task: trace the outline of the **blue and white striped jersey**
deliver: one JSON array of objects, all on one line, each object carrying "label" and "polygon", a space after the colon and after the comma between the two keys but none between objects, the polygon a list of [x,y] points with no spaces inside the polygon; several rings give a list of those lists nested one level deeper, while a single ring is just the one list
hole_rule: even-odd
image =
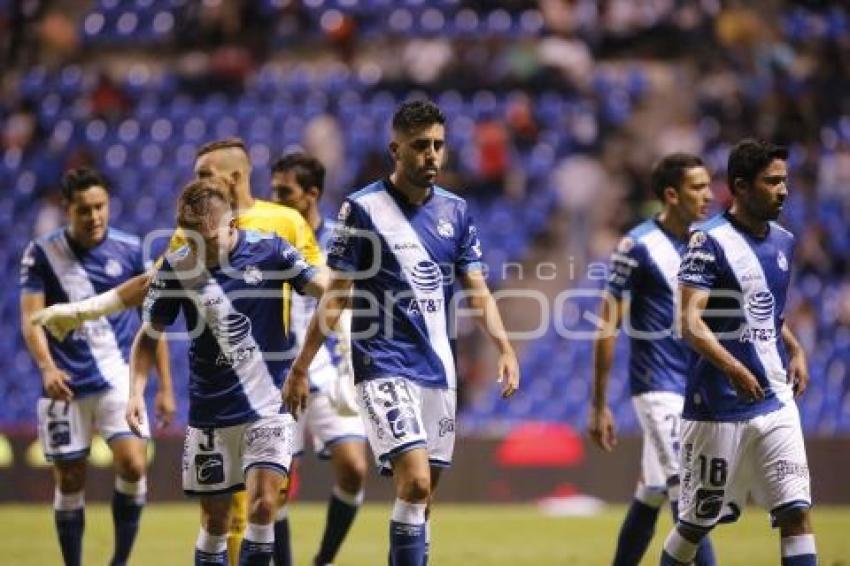
[{"label": "blue and white striped jersey", "polygon": [[[338,372],[337,368],[341,361],[340,356],[337,350],[338,340],[335,334],[331,334],[319,350],[311,363],[309,370],[310,389],[314,392],[323,389],[334,380],[338,379]],[[317,307],[318,300],[308,295],[294,295],[291,302],[292,306],[290,324],[291,332],[299,349],[303,343],[311,319]],[[325,218],[322,223],[317,229],[315,235],[323,256],[327,255],[328,244],[331,238],[334,221]]]},{"label": "blue and white striped jersey", "polygon": [[481,269],[481,251],[476,229],[463,199],[435,185],[424,204],[413,205],[386,179],[372,184],[349,196],[340,209],[337,228],[328,248],[328,264],[331,268],[349,273],[354,279],[352,306],[352,355],[356,382],[390,376],[401,376],[428,387],[455,389],[457,384],[453,345],[450,335],[449,310],[456,275]]},{"label": "blue and white striped jersey", "polygon": [[[71,239],[64,228],[30,242],[22,256],[20,274],[20,288],[22,293],[44,293],[46,305],[82,300],[112,289],[128,279],[146,271],[139,237],[109,227],[103,241],[89,249],[82,248]],[[138,315],[129,309],[100,319],[85,322],[60,343],[48,334],[48,347],[56,365],[71,377],[70,386],[76,398],[100,392],[112,387],[127,388],[129,383],[129,351],[138,326]]]},{"label": "blue and white striped jersey", "polygon": [[770,222],[768,234],[762,238],[755,237],[737,224],[728,212],[712,219],[692,234],[679,274],[681,284],[711,291],[704,317],[705,322],[727,350],[753,373],[766,393],[763,401],[751,402],[738,396],[728,378],[710,362],[692,352],[683,417],[690,420],[713,421],[741,421],[776,410],[793,399],[793,389],[786,381],[787,353],[781,334],[794,245],[794,236],[775,222]]},{"label": "blue and white striped jersey", "polygon": [[682,255],[687,244],[665,231],[656,219],[650,219],[633,228],[620,242],[611,259],[608,289],[613,296],[629,304],[623,324],[630,341],[629,378],[631,395],[636,395],[653,391],[666,391],[684,393],[689,354],[689,348],[674,332],[676,290],[678,285],[677,278]]},{"label": "blue and white striped jersey", "polygon": [[289,243],[273,234],[239,231],[236,245],[229,255],[229,261],[210,270],[193,268],[195,262],[186,246],[166,256],[151,285],[144,306],[144,320],[167,326],[173,323],[182,310],[192,340],[190,348],[189,425],[198,428],[225,427],[253,421],[282,411],[280,388],[295,353],[284,331],[283,318],[284,300],[282,288],[284,282],[290,282],[300,293],[316,272]]}]

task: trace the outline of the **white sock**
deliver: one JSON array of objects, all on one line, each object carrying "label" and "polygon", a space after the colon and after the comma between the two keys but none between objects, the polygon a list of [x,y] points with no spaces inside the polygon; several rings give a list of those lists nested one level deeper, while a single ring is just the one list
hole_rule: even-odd
[{"label": "white sock", "polygon": [[84,491],[82,491],[71,493],[62,493],[57,486],[54,492],[54,501],[53,506],[55,510],[62,511],[71,511],[83,508],[85,504]]},{"label": "white sock", "polygon": [[392,521],[412,525],[423,525],[426,521],[425,512],[428,504],[423,503],[419,504],[415,503],[410,503],[400,499],[396,498],[394,504],[392,514]]},{"label": "white sock", "polygon": [[209,554],[220,554],[226,551],[227,547],[227,534],[221,535],[213,535],[209,533],[201,526],[196,542],[196,549]]},{"label": "white sock", "polygon": [[116,491],[125,495],[133,497],[136,503],[140,505],[144,503],[146,498],[147,488],[146,477],[144,476],[135,482],[128,481],[116,475],[115,482],[115,489]]},{"label": "white sock", "polygon": [[365,491],[362,489],[353,494],[345,491],[339,486],[335,485],[332,490],[332,493],[334,497],[350,506],[355,507],[360,505],[364,502]]},{"label": "white sock", "polygon": [[802,555],[816,555],[815,538],[813,534],[802,535],[785,537],[781,538],[781,557],[790,557]]},{"label": "white sock", "polygon": [[660,508],[667,497],[664,489],[660,489],[655,487],[651,487],[640,485],[637,489],[634,496],[637,500],[646,505],[653,508]]},{"label": "white sock", "polygon": [[244,539],[252,542],[261,543],[274,543],[274,525],[272,524],[262,525],[249,522],[245,531]]},{"label": "white sock", "polygon": [[275,522],[286,520],[288,517],[288,505],[283,505],[278,509],[276,513]]},{"label": "white sock", "polygon": [[693,543],[682,537],[674,526],[664,543],[664,550],[673,558],[679,562],[686,564],[690,564],[694,559],[697,552],[698,544]]}]

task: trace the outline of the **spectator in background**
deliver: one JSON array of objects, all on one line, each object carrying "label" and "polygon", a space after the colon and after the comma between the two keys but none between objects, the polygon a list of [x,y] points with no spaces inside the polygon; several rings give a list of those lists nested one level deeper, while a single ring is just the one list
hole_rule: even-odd
[{"label": "spectator in background", "polygon": [[128,96],[116,85],[111,76],[104,72],[101,72],[98,77],[98,83],[90,96],[91,109],[93,116],[99,117],[111,121],[115,121],[121,118],[127,114],[131,107],[131,102]]}]

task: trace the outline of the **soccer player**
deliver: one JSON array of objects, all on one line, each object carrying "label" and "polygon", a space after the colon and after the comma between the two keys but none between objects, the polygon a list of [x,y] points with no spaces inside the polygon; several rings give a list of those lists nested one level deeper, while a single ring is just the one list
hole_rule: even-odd
[{"label": "soccer player", "polygon": [[[111,565],[126,565],[135,539],[146,494],[146,440],[149,436],[149,426],[140,427],[135,437],[123,419],[129,391],[129,350],[138,323],[136,314],[129,312],[90,319],[71,335],[59,340],[47,335],[42,328],[30,322],[32,315],[46,305],[72,300],[80,300],[112,288],[145,270],[140,238],[109,227],[109,185],[96,170],[83,168],[66,171],[60,187],[68,218],[68,226],[29,243],[21,261],[21,324],[24,340],[42,375],[43,391],[38,403],[38,434],[46,458],[52,462],[56,485],[54,499],[55,521],[65,565],[80,565],[84,524],[84,489],[87,457],[93,432],[97,430],[106,440],[113,454],[116,477],[112,505],[116,540]],[[156,352],[156,363],[161,385],[156,401],[156,411],[162,425],[167,425],[173,416],[174,406],[167,350],[164,343]]]},{"label": "soccer player", "polygon": [[144,323],[134,342],[131,361],[132,391],[126,417],[134,431],[144,426],[143,394],[151,357],[160,334],[182,311],[191,334],[189,426],[184,444],[183,487],[186,494],[199,496],[202,514],[194,564],[227,564],[227,535],[232,491],[246,489],[248,496],[248,524],[239,554],[241,566],[268,564],[271,559],[274,536],[273,527],[278,495],[290,467],[294,420],[282,409],[279,388],[289,363],[287,335],[283,332],[283,282],[291,283],[297,291],[320,296],[323,290],[317,270],[309,265],[291,245],[273,234],[237,230],[232,199],[225,184],[216,177],[198,179],[185,186],[178,203],[178,225],[191,237],[189,244],[166,256],[152,283],[144,307]]},{"label": "soccer player", "polygon": [[678,309],[683,336],[694,350],[688,371],[682,429],[680,518],[665,541],[661,565],[689,564],[694,558],[698,542],[720,521],[725,508],[738,513],[751,489],[756,500],[766,505],[780,530],[782,565],[805,566],[817,564],[815,541],[810,522],[810,480],[799,414],[793,398],[804,393],[809,380],[805,354],[783,319],[794,246],[794,236],[776,222],[787,196],[787,150],[772,144],[748,139],[737,143],[728,159],[728,180],[733,199],[730,210],[710,220],[692,234],[679,273],[681,300]]},{"label": "soccer player", "polygon": [[[352,379],[347,353],[346,336],[338,341],[332,336],[322,347],[309,368],[310,394],[307,409],[296,425],[294,456],[302,455],[306,433],[311,433],[319,457],[330,458],[336,480],[328,506],[326,523],[318,554],[313,559],[314,564],[323,565],[332,563],[350,527],[363,500],[363,487],[366,471],[365,428],[354,404],[352,413],[342,414],[334,393],[344,386],[340,381]],[[292,153],[276,161],[272,167],[272,200],[296,209],[303,216],[315,233],[321,247],[325,252],[330,238],[332,221],[323,219],[318,205],[323,191],[325,168],[316,158],[303,153]],[[309,320],[316,308],[316,301],[310,297],[297,296],[293,298],[291,330],[298,344],[302,344]],[[275,565],[280,566],[292,565],[287,511],[285,505],[278,510],[278,519],[275,525]]]},{"label": "soccer player", "polygon": [[[705,218],[712,198],[709,173],[699,157],[681,153],[666,155],[654,168],[651,177],[652,188],[663,206],[661,213],[631,230],[621,241],[612,256],[609,280],[599,313],[602,323],[594,345],[594,377],[588,428],[592,440],[605,451],[611,452],[617,443],[615,420],[606,400],[606,390],[613,359],[617,331],[625,316],[630,340],[629,384],[634,408],[643,432],[643,444],[640,481],[620,531],[614,562],[617,566],[635,565],[640,562],[652,538],[661,505],[669,497],[675,519],[679,485],[678,455],[680,422],[689,348],[674,333],[677,274],[691,224]],[[715,564],[712,548],[706,537],[695,562],[700,565]]]},{"label": "soccer player", "polygon": [[[194,167],[195,176],[201,179],[219,177],[227,182],[235,199],[237,228],[248,230],[256,230],[276,234],[291,243],[311,265],[318,266],[322,264],[322,256],[312,231],[298,212],[290,208],[256,198],[252,194],[250,182],[252,165],[243,141],[237,138],[227,138],[204,145],[197,152]],[[130,279],[114,290],[82,301],[54,305],[36,314],[34,319],[43,325],[55,336],[60,338],[86,320],[142,304],[150,281],[150,273]],[[238,493],[233,498],[234,510],[231,514],[232,523],[229,544],[230,556],[235,560],[245,526],[246,508],[244,494]],[[186,243],[179,227],[168,246],[171,251],[176,250]],[[288,293],[284,300],[284,309],[288,313]]]},{"label": "soccer player", "polygon": [[520,384],[517,359],[505,332],[496,304],[482,276],[480,244],[465,201],[434,184],[445,155],[445,116],[433,103],[420,101],[401,104],[392,119],[392,140],[388,147],[395,164],[392,174],[347,197],[340,210],[337,227],[328,249],[328,264],[333,270],[328,290],[311,322],[302,349],[294,363],[283,392],[284,400],[296,417],[306,409],[309,396],[309,370],[311,362],[337,321],[341,310],[352,301],[352,351],[358,401],[370,444],[380,469],[393,474],[396,494],[390,526],[390,563],[397,566],[420,566],[427,561],[428,541],[426,513],[443,469],[451,464],[454,441],[457,378],[448,321],[455,277],[460,279],[477,318],[499,349],[499,380],[504,382],[502,395],[509,398]]}]

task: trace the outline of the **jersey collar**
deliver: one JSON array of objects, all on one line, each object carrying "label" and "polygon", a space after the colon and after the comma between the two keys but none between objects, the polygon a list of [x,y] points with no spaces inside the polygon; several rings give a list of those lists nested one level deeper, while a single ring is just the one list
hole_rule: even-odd
[{"label": "jersey collar", "polygon": [[423,207],[428,204],[433,197],[434,193],[434,186],[431,186],[428,194],[421,204],[415,204],[410,202],[407,198],[392,182],[389,176],[388,176],[383,179],[383,183],[387,191],[400,206],[411,208],[418,208]]}]

